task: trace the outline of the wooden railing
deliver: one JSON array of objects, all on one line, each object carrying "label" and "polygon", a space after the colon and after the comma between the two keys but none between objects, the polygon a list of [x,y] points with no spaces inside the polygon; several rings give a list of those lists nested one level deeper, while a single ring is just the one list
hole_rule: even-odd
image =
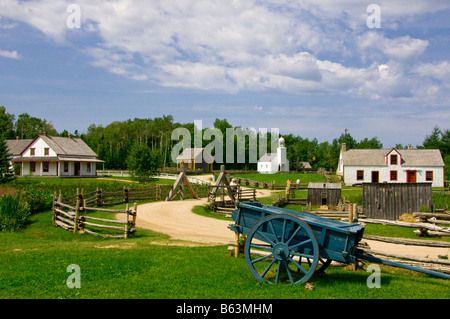
[{"label": "wooden railing", "polygon": [[[98,236],[117,238],[127,238],[136,231],[137,204],[135,204],[131,210],[129,203],[126,203],[125,209],[108,209],[97,207],[88,206],[83,193],[77,190],[77,195],[64,198],[61,195],[57,196],[54,193],[53,204],[53,224],[57,226],[73,232],[74,234],[81,233],[86,233]],[[112,213],[112,219],[106,218],[95,217],[89,214],[90,211]],[[117,214],[124,215],[116,219],[115,216]],[[95,203],[91,199],[88,203]],[[91,193],[85,195],[93,195]]]}]

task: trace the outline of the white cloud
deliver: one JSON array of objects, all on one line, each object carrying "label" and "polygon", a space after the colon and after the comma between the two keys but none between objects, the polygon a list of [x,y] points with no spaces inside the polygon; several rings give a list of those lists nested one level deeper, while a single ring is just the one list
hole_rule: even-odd
[{"label": "white cloud", "polygon": [[19,60],[20,58],[19,53],[18,55],[17,51],[13,51],[1,50],[0,48],[0,56],[7,58]]},{"label": "white cloud", "polygon": [[440,61],[433,63],[423,63],[415,66],[412,71],[420,75],[426,77],[430,77],[442,81],[449,86],[450,82],[450,61]]},{"label": "white cloud", "polygon": [[404,60],[418,57],[423,54],[429,44],[429,42],[425,40],[411,38],[409,35],[391,39],[387,38],[376,31],[368,31],[357,37],[357,42],[358,46],[361,50],[363,59],[379,59],[381,58],[399,60]]},{"label": "white cloud", "polygon": [[[403,23],[405,19],[412,20],[418,15],[435,12],[450,7],[442,1],[414,2],[403,0],[394,2],[385,0],[376,2],[381,7],[382,30],[367,30],[367,5],[358,0],[333,1],[297,0],[238,0],[234,1],[206,0],[165,1],[161,0],[145,1],[132,0],[98,1],[77,0],[81,13],[81,29],[72,30],[67,27],[66,20],[70,14],[66,10],[71,1],[31,0],[26,2],[9,0],[0,3],[0,17],[14,21],[29,24],[60,44],[95,33],[99,40],[79,49],[91,59],[91,63],[112,73],[135,80],[146,81],[164,86],[228,92],[276,90],[292,93],[326,93],[351,95],[375,98],[404,98],[444,91],[438,83],[422,79],[427,76],[448,83],[448,62],[423,64],[417,62],[430,45],[428,41],[406,35],[395,37],[385,35],[387,28]],[[18,52],[0,51],[0,55],[18,59]],[[414,71],[407,71],[414,60]]]}]

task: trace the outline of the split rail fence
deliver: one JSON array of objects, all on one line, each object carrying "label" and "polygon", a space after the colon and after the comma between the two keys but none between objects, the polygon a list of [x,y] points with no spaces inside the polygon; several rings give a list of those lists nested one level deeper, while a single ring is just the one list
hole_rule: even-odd
[{"label": "split rail fence", "polygon": [[[134,204],[132,209],[127,202],[125,209],[108,209],[99,207],[89,206],[98,202],[92,200],[91,196],[99,191],[86,194],[80,193],[77,189],[77,195],[62,198],[61,193],[57,196],[55,191],[53,202],[53,224],[57,226],[73,232],[74,234],[81,233],[86,233],[97,236],[115,238],[127,238],[136,231],[136,226],[137,204]],[[93,215],[88,212],[101,212],[110,213],[114,216],[110,218],[101,218]],[[115,216],[117,214],[124,215],[116,219]]]},{"label": "split rail fence", "polygon": [[[117,238],[126,238],[136,231],[136,220],[137,206],[136,202],[131,209],[130,205],[133,201],[148,200],[164,200],[169,194],[172,189],[172,185],[156,185],[158,186],[147,188],[131,188],[125,187],[119,191],[104,191],[101,189],[87,193],[78,190],[76,195],[62,198],[61,190],[57,196],[56,191],[53,200],[53,224],[75,233],[87,233],[98,236]],[[208,197],[208,185],[193,185],[194,194],[198,197]],[[112,218],[103,218],[92,216],[92,212],[96,212],[111,213]],[[116,205],[125,204],[125,209],[108,209],[103,207]],[[179,195],[181,199],[190,198],[191,193],[176,193],[175,196]],[[115,214],[119,214],[119,218],[115,219]]]}]

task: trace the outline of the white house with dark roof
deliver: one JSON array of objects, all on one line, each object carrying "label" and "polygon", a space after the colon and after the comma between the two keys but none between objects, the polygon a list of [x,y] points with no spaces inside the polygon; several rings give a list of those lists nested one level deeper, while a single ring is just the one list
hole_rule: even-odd
[{"label": "white house with dark roof", "polygon": [[337,173],[343,176],[344,183],[348,186],[365,183],[431,183],[433,187],[444,187],[444,162],[439,149],[413,149],[410,147],[404,150],[390,149],[353,149],[347,150],[344,142],[341,149]]},{"label": "white house with dark roof", "polygon": [[257,169],[259,173],[273,173],[282,172],[289,173],[289,161],[287,158],[287,151],[285,146],[285,142],[284,138],[280,137],[279,142],[276,153],[267,153],[262,156],[258,161],[257,165]]},{"label": "white house with dark roof", "polygon": [[97,159],[97,155],[81,138],[65,137],[52,137],[44,134],[38,136],[32,140],[7,140],[7,146],[10,153],[12,155],[11,162],[20,164],[20,176],[58,176],[62,177],[77,176],[96,176],[96,164],[105,162]]}]

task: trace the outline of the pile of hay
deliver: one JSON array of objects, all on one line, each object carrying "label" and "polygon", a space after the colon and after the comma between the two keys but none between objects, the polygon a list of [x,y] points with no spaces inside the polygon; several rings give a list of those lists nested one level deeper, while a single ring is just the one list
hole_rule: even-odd
[{"label": "pile of hay", "polygon": [[412,214],[405,213],[403,214],[399,217],[398,221],[408,222],[411,223],[415,223],[416,221]]}]

